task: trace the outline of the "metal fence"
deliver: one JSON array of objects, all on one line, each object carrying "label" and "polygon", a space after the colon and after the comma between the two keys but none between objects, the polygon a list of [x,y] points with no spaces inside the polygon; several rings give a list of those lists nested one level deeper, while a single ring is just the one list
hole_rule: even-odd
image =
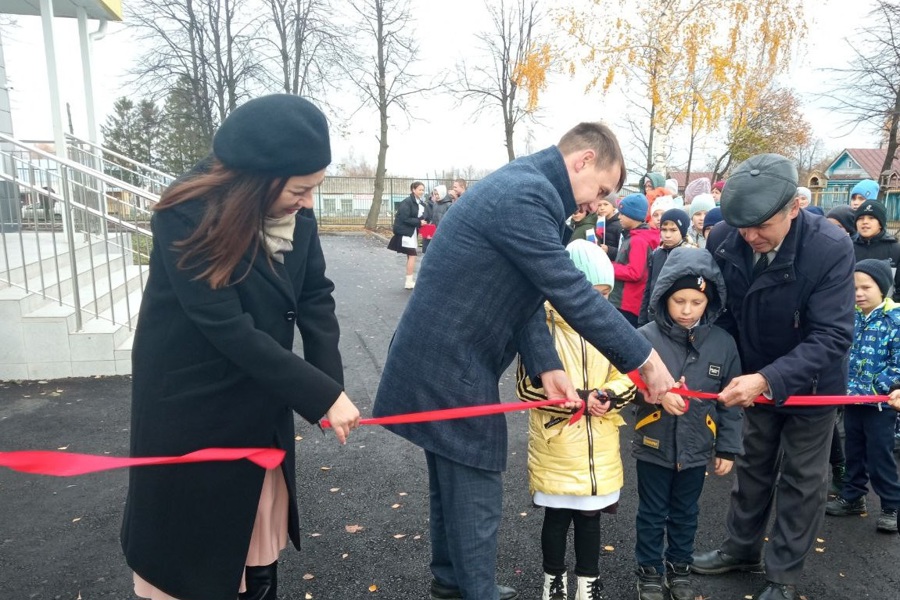
[{"label": "metal fence", "polygon": [[[850,185],[840,188],[830,188],[827,190],[817,190],[813,191],[812,204],[819,206],[826,212],[839,205],[849,205],[850,191],[851,187]],[[900,193],[896,192],[889,192],[885,200],[885,204],[887,211],[887,220],[893,222],[900,221]]]},{"label": "metal fence", "polygon": [[[356,177],[328,176],[316,192],[314,209],[320,225],[363,226],[365,222],[372,205],[375,182],[375,177]],[[405,178],[385,178],[381,205],[378,216],[377,225],[388,227],[392,226],[395,206],[409,195],[411,183],[419,180],[425,185],[426,199],[437,185],[445,185],[449,190],[452,180],[417,179]],[[474,180],[467,183],[472,186]]]}]

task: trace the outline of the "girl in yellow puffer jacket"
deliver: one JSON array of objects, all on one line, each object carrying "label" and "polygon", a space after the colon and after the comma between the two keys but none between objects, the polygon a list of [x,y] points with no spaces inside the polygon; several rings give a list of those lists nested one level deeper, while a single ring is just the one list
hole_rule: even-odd
[{"label": "girl in yellow puffer jacket", "polygon": [[[618,428],[625,423],[618,410],[634,396],[634,386],[627,376],[619,372],[603,355],[587,342],[547,303],[545,307],[548,325],[564,368],[576,387],[586,390],[595,390],[589,397],[584,418],[568,426],[571,414],[567,411],[550,407],[530,411],[528,462],[530,488],[535,505],[544,507],[545,513],[541,536],[544,576],[543,600],[563,600],[567,598],[567,570],[565,559],[568,528],[574,522],[577,588],[576,600],[599,600],[602,583],[599,577],[600,531],[600,512],[615,512],[623,479]],[[598,246],[584,240],[575,240],[567,248],[571,258],[599,293],[607,297],[614,285],[613,268],[607,256]],[[538,383],[530,381],[520,363],[516,394],[523,401],[541,400],[547,398]]]}]

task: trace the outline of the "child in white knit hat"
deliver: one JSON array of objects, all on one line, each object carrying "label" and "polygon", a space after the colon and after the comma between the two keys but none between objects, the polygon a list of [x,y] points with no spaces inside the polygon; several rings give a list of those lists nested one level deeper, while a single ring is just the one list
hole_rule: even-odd
[{"label": "child in white knit hat", "polygon": [[[618,410],[634,396],[634,386],[627,376],[616,369],[609,360],[578,334],[547,302],[545,306],[547,323],[566,372],[577,388],[590,391],[584,418],[570,425],[571,414],[566,410],[549,407],[529,411],[529,436],[528,459],[529,483],[535,505],[545,508],[541,537],[544,577],[543,600],[567,599],[567,566],[565,560],[569,526],[574,523],[575,571],[577,582],[576,600],[596,599],[603,586],[600,577],[600,512],[615,512],[624,478],[620,453],[618,428],[625,423]],[[598,293],[608,296],[615,284],[612,263],[600,247],[584,240],[575,240],[566,247],[569,255]],[[517,380],[517,396],[524,401],[544,400],[546,396],[538,383],[530,381],[520,363]]]}]

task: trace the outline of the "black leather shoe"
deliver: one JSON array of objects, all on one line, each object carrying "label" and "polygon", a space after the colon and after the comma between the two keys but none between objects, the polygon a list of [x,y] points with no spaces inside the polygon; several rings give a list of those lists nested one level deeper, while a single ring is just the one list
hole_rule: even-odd
[{"label": "black leather shoe", "polygon": [[277,600],[277,561],[267,566],[247,566],[245,572],[245,578],[246,592],[238,594],[239,600]]},{"label": "black leather shoe", "polygon": [[691,570],[696,573],[706,575],[720,574],[732,571],[739,571],[762,572],[763,568],[761,561],[748,561],[734,557],[717,549],[693,556],[693,564],[691,564]]},{"label": "black leather shoe", "polygon": [[[441,585],[434,578],[431,583],[430,590],[431,600],[462,600],[461,592],[458,588]],[[500,600],[516,600],[519,596],[517,591],[513,588],[497,585]]]},{"label": "black leather shoe", "polygon": [[797,600],[799,597],[796,591],[796,586],[784,584],[779,584],[772,582],[768,582],[766,586],[755,596],[756,600]]}]

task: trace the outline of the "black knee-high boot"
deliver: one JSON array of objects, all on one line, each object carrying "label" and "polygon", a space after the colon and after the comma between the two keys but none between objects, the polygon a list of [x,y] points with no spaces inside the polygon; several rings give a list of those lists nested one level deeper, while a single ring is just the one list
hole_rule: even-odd
[{"label": "black knee-high boot", "polygon": [[239,594],[239,600],[277,600],[277,561],[269,565],[265,566],[246,566],[245,577],[246,592]]}]

